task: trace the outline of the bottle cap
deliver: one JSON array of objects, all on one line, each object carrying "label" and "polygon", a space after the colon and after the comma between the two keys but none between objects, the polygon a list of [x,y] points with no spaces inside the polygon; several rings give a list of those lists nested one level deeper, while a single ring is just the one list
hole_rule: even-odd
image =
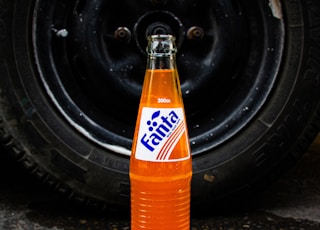
[{"label": "bottle cap", "polygon": [[146,50],[149,55],[158,57],[169,56],[176,53],[177,51],[177,49],[175,43],[175,37],[172,35],[167,35],[162,34],[158,35],[154,35],[148,36],[148,43],[147,50]]}]

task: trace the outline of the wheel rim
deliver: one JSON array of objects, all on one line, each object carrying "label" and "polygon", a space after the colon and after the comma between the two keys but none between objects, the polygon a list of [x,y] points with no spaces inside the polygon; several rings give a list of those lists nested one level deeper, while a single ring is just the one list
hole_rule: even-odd
[{"label": "wheel rim", "polygon": [[116,153],[129,156],[139,100],[146,65],[145,44],[145,35],[152,33],[166,33],[171,32],[177,37],[178,49],[177,61],[187,118],[191,146],[193,155],[202,154],[224,143],[235,135],[251,121],[263,107],[274,86],[281,61],[285,34],[283,20],[280,13],[274,14],[275,6],[268,1],[227,0],[185,1],[121,1],[96,0],[92,1],[80,0],[67,2],[60,0],[50,3],[45,0],[38,0],[35,5],[32,40],[37,67],[44,89],[64,118],[80,133],[92,141]]}]

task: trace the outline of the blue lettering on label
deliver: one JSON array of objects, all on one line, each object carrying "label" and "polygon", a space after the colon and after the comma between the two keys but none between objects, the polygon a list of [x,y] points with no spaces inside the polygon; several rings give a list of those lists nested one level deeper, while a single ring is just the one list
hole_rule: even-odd
[{"label": "blue lettering on label", "polygon": [[146,133],[144,134],[143,135],[140,141],[146,148],[152,152],[156,149],[154,148],[159,145],[165,137],[167,137],[174,129],[179,122],[180,120],[179,116],[174,112],[176,111],[171,111],[167,116],[163,115],[162,116],[159,109],[158,111],[154,112],[151,117],[147,122],[148,129]]},{"label": "blue lettering on label", "polygon": [[135,151],[135,158],[141,160],[157,162],[172,161],[179,161],[190,157],[190,151],[186,152],[185,157],[177,158],[171,158],[172,152],[182,136],[186,131],[186,127],[183,108],[157,108],[143,107],[141,113],[141,118],[139,126],[137,143]]}]

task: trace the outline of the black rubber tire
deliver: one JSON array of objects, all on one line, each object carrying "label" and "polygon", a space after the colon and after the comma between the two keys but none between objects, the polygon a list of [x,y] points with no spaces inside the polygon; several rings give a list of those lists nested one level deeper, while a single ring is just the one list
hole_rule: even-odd
[{"label": "black rubber tire", "polygon": [[[282,14],[278,14],[279,6],[273,5],[273,17],[283,17],[285,33],[283,51],[277,75],[270,91],[250,120],[230,136],[210,147],[200,145],[195,149],[193,159],[192,202],[193,207],[202,207],[210,204],[240,199],[243,194],[257,193],[298,160],[319,132],[320,120],[320,39],[320,0],[282,0]],[[118,206],[129,207],[129,195],[130,191],[128,174],[129,157],[110,150],[90,139],[70,124],[52,100],[40,79],[39,69],[42,65],[35,55],[35,48],[32,38],[35,1],[2,0],[0,6],[0,139],[7,150],[34,175],[71,199],[88,205],[102,208]],[[121,146],[121,140],[115,140],[115,145]],[[281,1],[265,1],[275,4]]]}]

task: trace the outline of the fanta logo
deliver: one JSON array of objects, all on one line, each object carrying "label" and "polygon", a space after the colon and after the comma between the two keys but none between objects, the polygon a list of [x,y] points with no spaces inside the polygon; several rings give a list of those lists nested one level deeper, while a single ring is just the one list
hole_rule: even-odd
[{"label": "fanta logo", "polygon": [[[182,135],[186,132],[186,128],[184,118],[184,113],[182,108],[143,108],[141,112],[141,117],[135,156],[137,159],[149,161],[176,161],[182,159],[174,159],[170,158],[173,151],[176,145],[180,140]],[[189,157],[189,153],[187,153],[185,157]]]},{"label": "fanta logo", "polygon": [[161,115],[160,110],[153,113],[150,120],[147,121],[148,131],[148,132],[143,135],[140,141],[145,147],[151,151],[154,151],[155,147],[156,146],[157,146],[162,142],[164,138],[168,136],[176,126],[179,123],[180,119],[177,114],[173,111],[172,111],[167,115]]}]

